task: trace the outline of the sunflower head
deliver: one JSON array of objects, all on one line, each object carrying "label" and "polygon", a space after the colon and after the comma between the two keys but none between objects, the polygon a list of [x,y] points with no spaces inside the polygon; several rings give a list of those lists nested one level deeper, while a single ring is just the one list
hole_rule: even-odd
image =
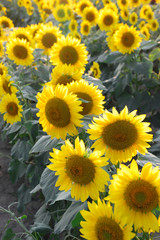
[{"label": "sunflower head", "polygon": [[12,85],[12,84],[15,82],[11,81],[10,80],[11,77],[6,75],[2,76],[0,78],[0,99],[3,95],[15,93],[18,91],[17,88]]},{"label": "sunflower head", "polygon": [[86,36],[89,35],[91,27],[91,25],[89,21],[85,20],[83,21],[82,21],[81,25],[81,29],[80,30],[81,34]]},{"label": "sunflower head", "polygon": [[96,7],[92,6],[88,7],[86,7],[83,12],[82,19],[85,20],[89,21],[91,25],[96,25],[98,17],[98,9],[97,11]]},{"label": "sunflower head", "polygon": [[129,20],[132,25],[135,25],[136,24],[138,19],[138,15],[134,12],[130,15]]},{"label": "sunflower head", "polygon": [[108,31],[112,29],[118,22],[118,15],[111,9],[109,9],[105,8],[101,10],[99,15],[98,24],[101,30],[104,31],[102,30]]},{"label": "sunflower head", "polygon": [[76,7],[76,11],[81,17],[83,14],[83,10],[84,12],[85,8],[92,6],[93,6],[92,2],[88,0],[81,0],[77,2]]},{"label": "sunflower head", "polygon": [[5,16],[1,16],[3,17],[0,17],[0,27],[5,28],[13,28],[14,26],[14,25],[11,19]]},{"label": "sunflower head", "polygon": [[93,62],[93,64],[90,69],[90,72],[93,73],[93,76],[98,79],[100,78],[101,72],[99,65],[97,62]]},{"label": "sunflower head", "polygon": [[66,8],[64,4],[60,4],[56,5],[56,6],[53,10],[53,15],[56,20],[60,22],[66,22],[64,21],[68,20],[68,16],[66,10]]}]

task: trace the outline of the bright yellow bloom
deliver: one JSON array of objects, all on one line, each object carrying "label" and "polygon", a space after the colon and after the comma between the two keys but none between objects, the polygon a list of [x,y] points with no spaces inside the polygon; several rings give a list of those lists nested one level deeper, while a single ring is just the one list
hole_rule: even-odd
[{"label": "bright yellow bloom", "polygon": [[128,8],[123,8],[120,13],[121,16],[123,20],[127,21],[128,20],[129,14]]},{"label": "bright yellow bloom", "polygon": [[3,56],[4,52],[3,42],[4,41],[0,40],[0,57]]},{"label": "bright yellow bloom", "polygon": [[68,93],[68,90],[66,86],[61,85],[57,84],[55,88],[51,85],[49,85],[43,89],[42,93],[38,93],[37,96],[38,102],[36,107],[39,109],[37,116],[40,117],[39,122],[42,126],[44,131],[53,138],[55,137],[59,139],[59,138],[66,139],[67,134],[71,135],[75,134],[75,136],[78,132],[76,128],[76,126],[80,127],[81,125],[81,121],[82,115],[78,113],[83,109],[80,105],[81,103],[75,95],[71,93]]},{"label": "bright yellow bloom", "polygon": [[0,77],[0,99],[1,99],[3,95],[15,93],[19,90],[11,84],[15,83],[13,82],[15,81],[10,81],[10,78],[12,77],[5,75],[1,76]]},{"label": "bright yellow bloom", "polygon": [[135,231],[141,228],[146,232],[150,230],[159,232],[159,228],[158,221],[156,217],[152,212],[157,206],[160,206],[160,174],[158,166],[152,169],[152,164],[150,163],[145,164],[142,170],[139,174],[137,162],[133,160],[130,166],[130,168],[122,164],[121,165],[121,169],[118,169],[117,174],[113,176],[113,180],[111,180],[111,184],[109,188],[109,200],[115,204],[115,209],[117,210],[119,217],[125,221],[125,222],[135,226],[134,227]]},{"label": "bright yellow bloom", "polygon": [[0,63],[0,77],[1,77],[5,76],[8,72],[8,68],[1,62]]},{"label": "bright yellow bloom", "polygon": [[128,109],[126,106],[119,114],[114,107],[112,110],[112,113],[106,110],[103,114],[104,117],[94,118],[95,123],[89,125],[90,129],[88,129],[89,136],[91,140],[96,140],[92,147],[96,150],[103,151],[113,164],[117,164],[119,162],[125,162],[129,161],[136,155],[138,150],[142,154],[147,153],[147,148],[151,147],[147,142],[152,142],[152,135],[147,133],[151,131],[151,128],[149,127],[150,123],[146,122],[141,122],[145,119],[145,115],[136,116],[136,110],[128,114]]},{"label": "bright yellow bloom", "polygon": [[33,40],[31,35],[30,34],[30,33],[27,28],[23,28],[19,27],[19,28],[13,30],[10,35],[9,38],[8,42],[9,41],[12,41],[13,38],[17,38],[26,40],[30,45],[31,46],[33,46]]},{"label": "bright yellow bloom", "polygon": [[101,71],[98,63],[97,62],[93,62],[93,64],[90,69],[90,72],[93,73],[93,76],[98,79],[99,79],[101,75]]},{"label": "bright yellow bloom", "polygon": [[135,25],[136,24],[138,19],[138,15],[134,12],[133,11],[129,18],[130,23],[133,25]]},{"label": "bright yellow bloom", "polygon": [[59,4],[61,5],[56,5],[56,6],[53,10],[53,15],[56,20],[60,22],[66,22],[64,21],[68,20],[68,18],[65,5],[63,4]]},{"label": "bright yellow bloom", "polygon": [[73,18],[70,22],[69,27],[70,31],[73,32],[77,32],[78,24],[76,20],[74,19]]},{"label": "bright yellow bloom", "polygon": [[94,202],[90,203],[89,201],[88,204],[89,211],[84,210],[80,211],[81,214],[85,221],[81,221],[80,224],[83,228],[79,231],[83,234],[82,237],[88,240],[112,240],[110,239],[117,240],[131,240],[134,236],[135,234],[131,232],[131,226],[125,226],[121,220],[118,216],[118,212],[115,211],[113,212],[112,208],[109,202],[107,204],[99,199],[98,200],[97,204]]},{"label": "bright yellow bloom", "polygon": [[150,35],[148,28],[145,26],[141,28],[140,31],[144,36],[143,35],[143,39],[147,41],[148,39],[149,41]]},{"label": "bright yellow bloom", "polygon": [[92,2],[88,0],[81,0],[77,2],[76,6],[76,10],[77,14],[80,14],[78,15],[82,16],[84,9],[87,7],[93,6]]},{"label": "bright yellow bloom", "polygon": [[128,9],[128,7],[129,1],[127,0],[117,0],[117,3],[120,9],[122,10],[125,9],[123,8]]},{"label": "bright yellow bloom", "polygon": [[112,9],[108,9],[107,7],[104,8],[99,11],[99,13],[98,24],[101,30],[109,31],[113,28],[115,27],[115,26],[118,22],[118,16]]},{"label": "bright yellow bloom", "polygon": [[154,19],[150,21],[150,29],[153,31],[157,31],[159,27],[159,23],[158,23],[157,19]]},{"label": "bright yellow bloom", "polygon": [[4,95],[0,103],[0,112],[5,115],[3,117],[5,122],[6,121],[8,123],[12,124],[16,122],[21,121],[22,113],[21,115],[22,110],[22,106],[18,104],[20,103],[19,102],[15,94],[8,94]]},{"label": "bright yellow bloom", "polygon": [[91,25],[89,21],[85,20],[81,22],[81,26],[80,30],[81,34],[86,36],[89,35],[91,27]]},{"label": "bright yellow bloom", "polygon": [[53,153],[50,153],[52,159],[48,159],[53,163],[47,166],[51,171],[56,171],[55,175],[59,175],[58,179],[55,185],[56,187],[60,186],[59,189],[61,191],[67,191],[71,189],[71,195],[76,201],[80,199],[83,203],[90,196],[92,199],[97,200],[99,196],[99,192],[105,192],[105,186],[109,180],[109,176],[107,172],[100,167],[107,165],[106,158],[102,157],[101,153],[94,151],[90,153],[85,150],[85,146],[84,142],[77,137],[75,141],[75,149],[69,140],[65,140],[65,145],[61,146],[61,150],[53,149]]},{"label": "bright yellow bloom", "polygon": [[5,28],[13,28],[14,26],[14,25],[11,19],[5,16],[1,16],[3,17],[0,17],[0,27]]},{"label": "bright yellow bloom", "polygon": [[149,5],[143,5],[141,9],[140,10],[140,18],[145,19],[146,19],[147,10],[148,11],[152,11],[151,6]]},{"label": "bright yellow bloom", "polygon": [[90,7],[86,7],[83,11],[82,17],[83,21],[85,20],[89,21],[92,26],[97,24],[98,16],[98,9],[97,11],[96,7],[92,6]]}]

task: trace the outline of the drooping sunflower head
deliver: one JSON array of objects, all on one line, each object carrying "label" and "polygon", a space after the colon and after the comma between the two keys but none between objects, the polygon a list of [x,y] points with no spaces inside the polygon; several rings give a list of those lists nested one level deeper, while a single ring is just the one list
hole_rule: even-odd
[{"label": "drooping sunflower head", "polygon": [[125,25],[122,25],[118,31],[117,30],[114,36],[115,40],[115,42],[119,51],[124,54],[127,53],[131,54],[130,53],[140,46],[140,43],[142,40],[139,34],[140,32],[133,27],[134,26],[129,27],[126,23]]},{"label": "drooping sunflower head", "polygon": [[148,40],[150,39],[150,34],[148,28],[145,26],[141,28],[140,31],[143,35],[143,39],[147,41]]},{"label": "drooping sunflower head", "polygon": [[95,25],[97,24],[98,16],[98,11],[96,7],[92,6],[88,7],[86,7],[83,12],[82,17],[83,20],[85,20],[89,21],[91,25]]},{"label": "drooping sunflower head", "polygon": [[[118,209],[120,217],[126,216],[125,222],[134,225],[135,230],[142,228],[147,233],[151,228],[153,232],[155,231],[159,231],[159,228],[157,219],[152,212],[156,207],[160,205],[160,193],[159,189],[160,183],[160,173],[158,167],[152,169],[152,165],[150,162],[144,165],[142,169],[141,173],[139,173],[137,164],[135,160],[133,160],[130,166],[130,168],[122,164],[121,165],[121,169],[118,170],[117,175],[113,175],[113,179],[111,182],[109,193],[109,200],[115,204],[115,208]],[[143,219],[143,221],[139,221],[139,219]]]},{"label": "drooping sunflower head", "polygon": [[60,38],[57,43],[54,44],[54,49],[53,47],[50,53],[51,58],[50,59],[52,64],[54,65],[61,64],[59,65],[65,64],[69,65],[70,64],[76,67],[84,67],[84,66],[87,62],[87,53],[85,45],[80,43],[78,39],[67,36],[66,39],[64,36]]},{"label": "drooping sunflower head", "polygon": [[11,19],[5,16],[1,16],[3,17],[0,17],[0,27],[5,28],[13,28],[14,26],[14,25]]},{"label": "drooping sunflower head", "polygon": [[83,12],[87,6],[88,7],[93,6],[92,2],[88,0],[81,0],[77,2],[76,6],[76,10],[77,14],[79,14],[81,17],[83,14]]},{"label": "drooping sunflower head", "polygon": [[78,81],[80,82],[73,82],[69,85],[68,86],[69,92],[71,92],[77,95],[77,98],[81,99],[82,102],[81,105],[83,108],[83,109],[80,113],[83,115],[92,114],[97,115],[102,113],[103,111],[104,97],[101,90],[97,89],[97,86],[95,86],[92,84],[89,85],[87,81],[83,80]]},{"label": "drooping sunflower head", "polygon": [[128,109],[126,106],[119,114],[114,107],[111,113],[107,111],[103,114],[103,118],[94,118],[95,123],[89,125],[90,129],[88,129],[88,133],[91,134],[89,138],[93,140],[98,139],[92,146],[97,150],[100,150],[104,152],[108,158],[110,158],[111,162],[115,164],[119,161],[120,162],[126,162],[132,159],[132,157],[136,155],[138,150],[141,154],[145,154],[150,146],[147,142],[152,142],[152,134],[148,134],[151,130],[148,122],[143,122],[145,115],[136,116],[136,110],[128,114]]},{"label": "drooping sunflower head", "polygon": [[108,31],[112,30],[112,29],[118,22],[118,15],[111,9],[110,9],[105,8],[101,10],[99,15],[98,24],[101,30],[104,31],[102,30]]},{"label": "drooping sunflower head", "polygon": [[7,53],[9,58],[14,61],[17,65],[31,65],[31,64],[33,60],[33,54],[32,56],[33,50],[30,45],[26,40],[17,38],[15,38],[8,42],[6,46],[7,50],[6,53]]},{"label": "drooping sunflower head", "polygon": [[120,14],[123,20],[127,21],[129,16],[129,13],[128,8],[125,8],[121,10]]},{"label": "drooping sunflower head", "polygon": [[60,22],[66,22],[64,21],[68,20],[68,18],[65,5],[63,4],[60,4],[56,5],[56,6],[53,10],[53,15],[56,20]]},{"label": "drooping sunflower head", "polygon": [[58,27],[51,26],[45,25],[42,26],[44,27],[41,27],[39,31],[38,30],[35,38],[35,39],[37,43],[37,47],[40,48],[44,49],[45,51],[45,53],[49,54],[49,52],[56,42],[57,42],[58,38],[62,36],[61,32]]},{"label": "drooping sunflower head", "polygon": [[22,110],[22,106],[18,104],[20,103],[19,102],[15,94],[14,93],[12,94],[8,94],[4,95],[0,103],[0,112],[5,115],[3,117],[5,122],[6,121],[8,123],[12,124],[16,122],[21,121],[22,113],[21,115]]},{"label": "drooping sunflower head", "polygon": [[[99,195],[99,191],[104,192],[105,186],[109,180],[109,176],[107,172],[100,167],[107,165],[107,159],[102,157],[101,153],[96,151],[89,153],[86,151],[84,142],[77,137],[75,141],[75,148],[68,139],[67,141],[66,139],[65,144],[61,148],[61,150],[53,149],[53,153],[50,153],[52,159],[48,159],[53,163],[47,166],[51,170],[56,171],[56,175],[60,175],[58,179],[55,186],[59,186],[59,190],[63,190],[67,191],[71,188],[71,196],[77,200],[81,200],[83,203],[89,196],[93,199],[98,199]],[[99,182],[99,178],[101,179]]]},{"label": "drooping sunflower head", "polygon": [[71,65],[63,64],[65,65],[59,66],[59,65],[55,67],[52,71],[51,76],[51,80],[50,84],[54,85],[61,84],[66,85],[72,82],[73,81],[79,81],[82,77],[83,71],[84,73],[83,69],[79,69]]},{"label": "drooping sunflower head", "polygon": [[53,137],[65,139],[67,134],[74,135],[72,134],[77,134],[77,131],[76,126],[81,126],[81,121],[82,115],[78,113],[82,110],[82,107],[80,106],[81,102],[79,102],[76,96],[76,95],[69,93],[67,87],[58,84],[55,88],[51,85],[49,85],[43,89],[42,93],[38,93],[37,96],[38,101],[37,106],[39,110],[39,112],[36,116],[40,117],[39,122],[42,126],[44,131],[48,133],[53,139]]},{"label": "drooping sunflower head", "polygon": [[17,88],[12,85],[12,84],[15,82],[11,81],[10,80],[11,77],[6,75],[2,76],[0,76],[0,97],[1,99],[3,95],[15,93],[18,91]]},{"label": "drooping sunflower head", "polygon": [[100,240],[129,240],[133,238],[135,234],[134,234],[130,231],[132,230],[130,226],[125,226],[119,218],[117,212],[113,211],[111,206],[109,202],[107,204],[99,199],[97,203],[93,202],[92,203],[88,202],[88,206],[89,210],[88,211],[84,210],[80,211],[81,214],[85,221],[81,221],[80,223],[81,227],[80,232],[82,233],[82,237],[89,240],[93,239]]},{"label": "drooping sunflower head", "polygon": [[137,16],[136,12],[132,12],[129,18],[130,23],[133,25],[135,25],[136,24],[138,19],[138,14]]},{"label": "drooping sunflower head", "polygon": [[93,73],[93,76],[98,79],[100,78],[101,72],[99,65],[97,62],[93,62],[93,64],[90,69],[90,72]]},{"label": "drooping sunflower head", "polygon": [[89,35],[91,27],[91,25],[89,21],[85,20],[83,21],[82,21],[80,30],[81,34],[86,36]]}]

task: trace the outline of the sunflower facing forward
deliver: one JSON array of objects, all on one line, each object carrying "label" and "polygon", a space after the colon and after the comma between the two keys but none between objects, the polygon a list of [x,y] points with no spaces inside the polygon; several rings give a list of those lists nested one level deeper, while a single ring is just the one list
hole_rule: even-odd
[{"label": "sunflower facing forward", "polygon": [[142,122],[146,115],[140,115],[136,116],[136,110],[128,114],[128,109],[126,106],[119,114],[114,107],[111,113],[106,110],[103,115],[103,117],[94,118],[95,123],[89,125],[90,129],[87,130],[90,135],[91,140],[99,139],[91,146],[97,150],[103,151],[113,164],[117,164],[119,160],[119,162],[125,162],[130,161],[132,157],[136,155],[138,150],[142,154],[147,153],[147,148],[151,146],[147,142],[152,142],[152,134],[148,134],[151,130],[150,126],[149,128],[150,123]]},{"label": "sunflower facing forward", "polygon": [[4,95],[0,103],[0,112],[5,115],[3,117],[6,122],[12,124],[16,122],[21,121],[22,113],[21,115],[22,110],[22,106],[18,104],[20,103],[19,102],[15,94],[13,93],[12,95],[8,94]]},{"label": "sunflower facing forward", "polygon": [[66,64],[70,64],[76,67],[84,67],[84,66],[87,62],[87,55],[88,53],[84,44],[80,44],[80,42],[78,39],[67,36],[66,39],[64,36],[60,38],[57,43],[55,43],[50,53],[51,57],[50,60],[53,65],[56,65],[61,64],[59,65]]},{"label": "sunflower facing forward", "polygon": [[158,167],[152,169],[152,163],[146,163],[142,169],[141,173],[139,173],[137,164],[135,160],[133,160],[130,166],[130,168],[122,164],[121,165],[121,169],[118,169],[117,175],[113,175],[113,179],[111,182],[109,193],[109,200],[114,203],[118,213],[119,217],[123,219],[127,223],[134,225],[134,229],[137,230],[141,228],[146,232],[150,230],[159,232],[159,228],[158,221],[156,217],[152,212],[157,206],[160,206],[160,173]]},{"label": "sunflower facing forward", "polygon": [[95,151],[89,154],[85,149],[85,143],[77,137],[75,141],[75,149],[68,139],[67,141],[66,139],[65,144],[61,148],[61,150],[53,149],[53,153],[50,153],[51,157],[50,161],[53,163],[47,166],[51,171],[56,171],[55,175],[60,175],[55,185],[56,187],[60,185],[59,190],[63,190],[67,191],[71,189],[71,196],[77,200],[81,200],[83,203],[90,196],[92,199],[97,200],[99,196],[99,192],[105,192],[105,186],[109,180],[109,176],[107,172],[100,167],[107,165],[106,158],[102,157],[101,152],[97,152]]},{"label": "sunflower facing forward", "polygon": [[131,240],[134,236],[135,234],[130,231],[132,230],[130,226],[125,226],[118,216],[117,212],[112,210],[110,203],[101,202],[99,198],[97,203],[93,202],[92,203],[88,202],[88,205],[89,211],[84,210],[80,211],[81,214],[85,221],[81,221],[80,224],[82,227],[79,231],[83,234],[82,237],[88,240]]},{"label": "sunflower facing forward", "polygon": [[38,102],[36,107],[39,109],[39,113],[37,113],[37,116],[40,117],[39,122],[42,126],[44,131],[52,137],[66,139],[66,137],[67,133],[71,135],[75,134],[75,136],[78,132],[76,128],[76,126],[81,126],[81,121],[82,115],[78,113],[82,110],[82,107],[80,106],[81,102],[77,99],[76,95],[69,93],[67,87],[58,84],[55,88],[53,86],[49,85],[43,89],[42,93],[38,93],[37,96]]},{"label": "sunflower facing forward", "polygon": [[31,65],[32,61],[33,61],[33,57],[32,52],[33,54],[33,49],[31,48],[29,43],[25,40],[23,39],[15,38],[8,42],[6,46],[7,50],[8,57],[12,60],[18,65]]}]

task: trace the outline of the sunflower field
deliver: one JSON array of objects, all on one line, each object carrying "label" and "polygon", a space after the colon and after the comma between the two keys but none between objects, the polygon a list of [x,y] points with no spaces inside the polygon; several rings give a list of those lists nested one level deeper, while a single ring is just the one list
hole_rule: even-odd
[{"label": "sunflower field", "polygon": [[25,227],[24,218],[28,216],[18,217],[8,210],[0,206],[0,211],[8,212],[11,216],[22,228],[23,232],[19,234],[6,228],[2,240],[78,240],[82,239],[91,240],[147,240],[160,239],[159,231],[160,227],[160,25],[160,0],[0,0],[0,133],[2,141],[7,139],[11,147],[11,158],[8,168],[9,175],[13,183],[21,182],[17,195],[17,206],[18,212],[22,213],[34,197],[40,201],[41,205],[36,214],[32,216],[34,222],[29,228]]}]

